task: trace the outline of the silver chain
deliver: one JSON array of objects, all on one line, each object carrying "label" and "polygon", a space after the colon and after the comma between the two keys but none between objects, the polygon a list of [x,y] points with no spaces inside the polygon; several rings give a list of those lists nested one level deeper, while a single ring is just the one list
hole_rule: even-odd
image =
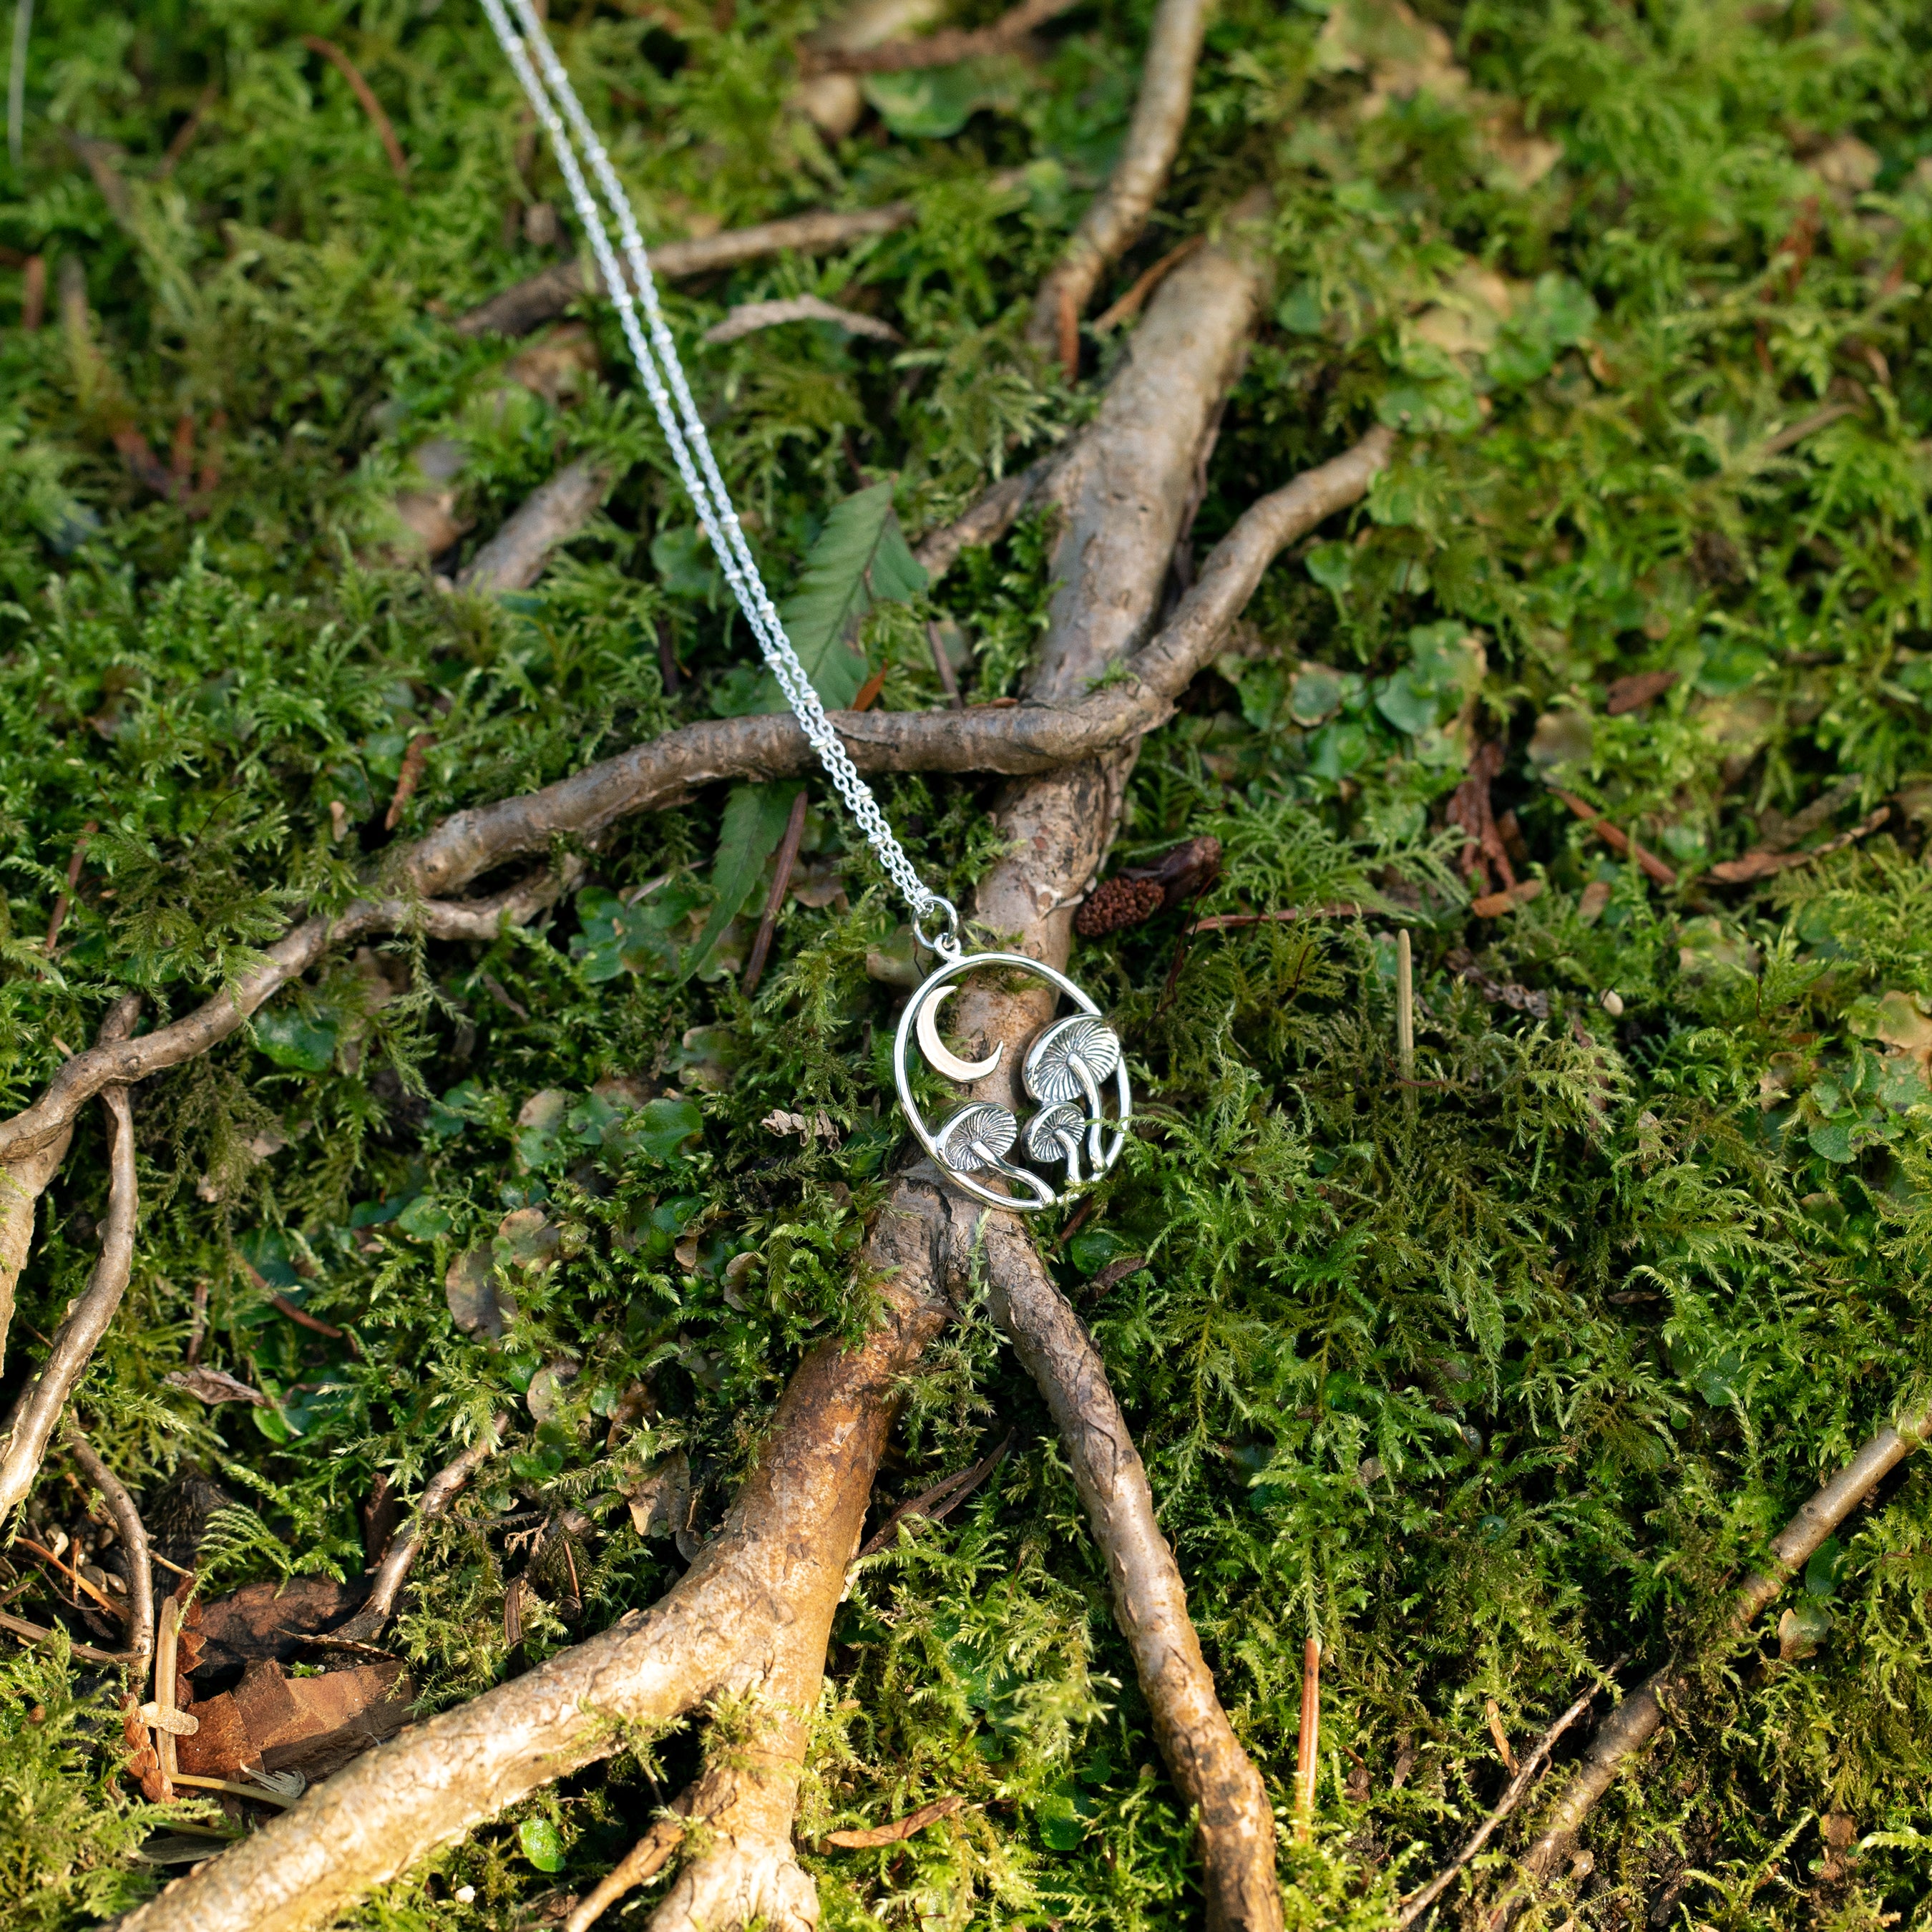
[{"label": "silver chain", "polygon": [[[949,953],[956,949],[957,910],[922,882],[842,744],[784,631],[747,544],[664,317],[631,202],[529,0],[482,0],[485,12],[538,118],[549,134],[576,210],[620,318],[627,344],[704,530],[790,709],[838,791],[913,914],[915,930],[925,944]],[[620,270],[607,225],[606,208],[616,227],[629,277]],[[602,205],[584,176],[579,147],[604,196]],[[931,938],[920,928],[935,914],[942,924]]]}]

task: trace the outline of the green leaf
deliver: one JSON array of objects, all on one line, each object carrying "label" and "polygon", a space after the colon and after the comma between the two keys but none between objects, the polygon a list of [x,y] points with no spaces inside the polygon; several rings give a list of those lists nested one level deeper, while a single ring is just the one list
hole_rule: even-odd
[{"label": "green leaf", "polygon": [[256,1041],[261,1051],[275,1064],[294,1071],[319,1072],[326,1070],[333,1060],[338,1036],[338,1024],[333,1016],[323,1015],[310,1018],[291,1006],[256,1015],[253,1024]]},{"label": "green leaf", "polygon": [[1811,1128],[1807,1138],[1813,1150],[1824,1160],[1840,1165],[1850,1164],[1857,1156],[1852,1139],[1853,1120],[1828,1120]]},{"label": "green leaf", "polygon": [[974,113],[984,109],[1011,112],[1017,107],[1028,88],[1028,78],[1024,68],[1009,56],[960,62],[950,65],[870,76],[864,85],[864,94],[893,134],[904,139],[947,140],[958,134]]},{"label": "green leaf", "polygon": [[780,784],[752,784],[734,786],[727,797],[712,878],[713,898],[709,917],[697,944],[682,963],[681,977],[687,979],[700,970],[730,922],[736,918],[757,887],[766,865],[783,837],[794,800],[802,788],[794,782]]},{"label": "green leaf", "polygon": [[1820,1599],[1828,1599],[1836,1588],[1842,1567],[1843,1548],[1838,1539],[1832,1537],[1822,1544],[1809,1560],[1804,1574],[1803,1587],[1808,1594]]},{"label": "green leaf", "polygon": [[431,1196],[424,1194],[410,1202],[398,1217],[395,1224],[400,1232],[417,1240],[430,1240],[438,1234],[448,1232],[453,1225],[452,1216]]},{"label": "green leaf", "polygon": [[518,1837],[524,1855],[535,1868],[548,1874],[562,1870],[566,1862],[566,1850],[556,1826],[548,1819],[542,1816],[524,1820],[519,1827]]},{"label": "green leaf", "polygon": [[1317,545],[1308,553],[1305,562],[1310,575],[1315,582],[1339,596],[1345,594],[1352,587],[1355,546],[1342,542],[1331,542]]},{"label": "green leaf", "polygon": [[1106,1230],[1088,1230],[1076,1234],[1068,1244],[1069,1257],[1082,1274],[1090,1276],[1096,1274],[1107,1264],[1134,1250],[1132,1244]]},{"label": "green leaf", "polygon": [[632,1142],[657,1160],[668,1162],[685,1149],[702,1131],[702,1115],[696,1102],[686,1099],[662,1098],[652,1100],[636,1113],[628,1136]]}]

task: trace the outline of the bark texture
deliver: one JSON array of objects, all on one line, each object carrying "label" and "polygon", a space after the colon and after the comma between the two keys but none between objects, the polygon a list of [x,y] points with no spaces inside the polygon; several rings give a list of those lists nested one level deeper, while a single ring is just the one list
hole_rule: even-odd
[{"label": "bark texture", "polygon": [[1026,1235],[1006,1216],[994,1216],[984,1238],[991,1310],[1046,1398],[1094,1534],[1108,1560],[1116,1618],[1132,1651],[1160,1748],[1179,1790],[1198,1814],[1208,1926],[1216,1932],[1278,1932],[1284,1920],[1275,1868],[1275,1819],[1263,1780],[1240,1745],[1223,1710],[1190,1618],[1180,1569],[1160,1529],[1148,1475],[1090,1336],[1050,1279]]},{"label": "bark texture", "polygon": [[[350,1764],[220,1858],[173,1886],[124,1921],[124,1932],[296,1932],[326,1924],[356,1898],[531,1791],[614,1750],[609,1718],[656,1727],[721,1697],[756,1698],[782,1712],[808,1688],[814,1696],[832,1616],[842,1593],[901,1380],[947,1318],[937,1288],[949,1272],[956,1234],[954,1210],[935,1187],[904,1185],[873,1229],[868,1263],[889,1276],[884,1321],[854,1349],[823,1346],[802,1363],[782,1400],[766,1449],[716,1538],[664,1600],[468,1704],[424,1722]],[[740,1808],[712,1820],[718,1844],[678,1881],[688,1895],[752,1882],[754,1868],[773,1871],[772,1898],[785,1891],[768,1832],[776,1804],[769,1788],[788,1783],[756,1768],[740,1774]],[[787,1802],[782,1857],[790,1862]],[[808,1687],[797,1660],[809,1655]]]},{"label": "bark texture", "polygon": [[1037,291],[1028,339],[1045,350],[1061,344],[1068,321],[1085,310],[1101,275],[1138,237],[1175,159],[1191,106],[1192,84],[1209,8],[1208,0],[1162,0],[1154,18],[1144,65],[1142,85],[1122,152],[1106,185],[1088,208],[1057,264]]},{"label": "bark texture", "polygon": [[130,1276],[138,1201],[131,1112],[124,1088],[109,1088],[104,1101],[111,1122],[110,1188],[107,1211],[101,1227],[101,1252],[86,1288],[55,1334],[46,1363],[22,1390],[8,1418],[4,1452],[0,1454],[0,1525],[3,1525],[30,1490],[67,1401],[119,1305]]},{"label": "bark texture", "polygon": [[6,1346],[14,1307],[18,1280],[32,1247],[36,1204],[64,1158],[72,1137],[70,1120],[53,1138],[14,1164],[0,1167],[0,1370],[4,1370]]}]

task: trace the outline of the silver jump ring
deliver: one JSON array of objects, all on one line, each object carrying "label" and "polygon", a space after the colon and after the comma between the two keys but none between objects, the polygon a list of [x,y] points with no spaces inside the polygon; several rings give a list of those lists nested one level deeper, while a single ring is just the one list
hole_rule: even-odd
[{"label": "silver jump ring", "polygon": [[[913,934],[918,945],[926,950],[950,957],[958,954],[960,917],[956,905],[941,896],[932,895],[912,922]],[[944,927],[940,933],[929,937],[922,922],[937,910],[944,915]]]}]

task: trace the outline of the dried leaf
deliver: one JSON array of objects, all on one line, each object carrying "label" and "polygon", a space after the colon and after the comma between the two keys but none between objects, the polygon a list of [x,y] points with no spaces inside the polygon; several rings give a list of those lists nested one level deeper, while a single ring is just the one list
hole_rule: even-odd
[{"label": "dried leaf", "polygon": [[267,1396],[224,1370],[199,1366],[188,1369],[170,1372],[164,1378],[170,1384],[184,1390],[210,1406],[237,1400],[264,1408],[270,1406]]}]

